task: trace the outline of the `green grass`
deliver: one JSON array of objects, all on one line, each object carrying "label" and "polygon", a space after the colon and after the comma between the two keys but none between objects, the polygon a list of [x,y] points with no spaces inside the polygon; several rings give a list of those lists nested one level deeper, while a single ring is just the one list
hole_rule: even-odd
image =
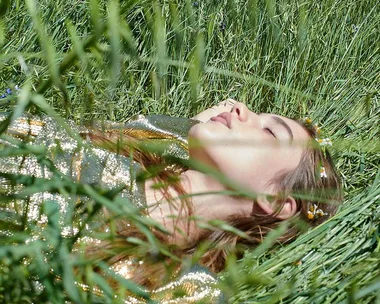
[{"label": "green grass", "polygon": [[[380,138],[380,6],[376,0],[318,1],[253,0],[195,1],[89,1],[61,0],[19,1],[1,1],[0,10],[0,95],[8,88],[20,86],[22,92],[0,99],[0,108],[5,111],[57,114],[80,123],[92,119],[124,121],[133,114],[164,114],[188,117],[228,97],[244,102],[254,111],[275,113],[291,117],[311,116],[333,140],[333,152],[344,183],[346,199],[338,215],[327,223],[298,238],[294,243],[274,250],[248,252],[236,266],[232,259],[226,272],[222,274],[222,287],[234,302],[265,303],[357,303],[380,303],[380,178],[379,174]],[[0,219],[1,229],[14,230],[11,235],[1,235],[0,262],[0,301],[21,303],[70,300],[74,302],[94,300],[77,292],[71,283],[74,275],[68,266],[70,245],[54,243],[61,228],[53,224],[47,229],[31,229],[23,220],[22,208],[17,215],[3,212]],[[64,274],[64,283],[53,285],[50,269]],[[44,236],[45,241],[26,243],[27,238],[37,233]],[[38,274],[45,288],[42,292],[33,282]],[[49,248],[55,248],[57,255],[49,254]],[[53,223],[55,210],[50,210]],[[102,286],[100,277],[95,282]]]}]

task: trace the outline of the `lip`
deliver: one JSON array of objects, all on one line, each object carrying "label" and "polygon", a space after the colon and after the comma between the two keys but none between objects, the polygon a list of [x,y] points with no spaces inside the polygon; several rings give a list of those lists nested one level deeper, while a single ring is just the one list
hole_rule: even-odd
[{"label": "lip", "polygon": [[227,112],[225,112],[213,117],[211,117],[210,121],[214,121],[222,123],[229,128],[231,127],[231,114]]}]

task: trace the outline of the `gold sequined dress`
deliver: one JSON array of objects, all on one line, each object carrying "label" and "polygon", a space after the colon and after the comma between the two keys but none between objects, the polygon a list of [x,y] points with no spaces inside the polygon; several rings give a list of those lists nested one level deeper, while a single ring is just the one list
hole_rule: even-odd
[{"label": "gold sequined dress", "polygon": [[[54,169],[82,184],[96,185],[103,188],[110,189],[122,187],[118,195],[124,199],[132,202],[138,208],[146,208],[144,183],[135,181],[141,169],[140,164],[122,155],[112,152],[105,148],[95,147],[86,141],[86,135],[88,128],[78,126],[71,122],[66,122],[68,127],[64,128],[53,119],[48,117],[37,117],[22,116],[11,123],[0,139],[0,149],[2,153],[0,159],[0,194],[20,191],[9,184],[9,175],[16,174],[48,179],[53,176],[52,167],[46,166],[38,160],[38,155],[6,155],[7,148],[19,145],[20,141],[24,143],[32,143],[36,146],[44,149],[44,156],[54,164]],[[169,117],[160,115],[145,116],[141,115],[123,124],[106,122],[98,124],[98,128],[126,134],[135,138],[142,138],[165,143],[161,153],[183,159],[188,159],[187,134],[191,126],[199,122],[190,119]],[[202,267],[195,266],[190,271],[181,274],[173,281],[151,292],[151,298],[162,303],[224,303],[223,295],[219,289],[214,286],[217,282],[215,276]],[[43,221],[39,216],[39,208],[42,202],[51,201],[57,201],[63,213],[68,207],[68,196],[47,191],[36,192],[29,196],[28,219]],[[131,261],[126,261],[113,266],[115,272],[127,278]],[[126,296],[125,303],[143,303],[143,300],[130,296]],[[7,115],[3,113],[0,117],[0,122],[5,121]],[[86,197],[75,198],[85,203]],[[72,231],[74,227],[68,227],[68,231]],[[178,289],[181,295],[178,297]]]}]

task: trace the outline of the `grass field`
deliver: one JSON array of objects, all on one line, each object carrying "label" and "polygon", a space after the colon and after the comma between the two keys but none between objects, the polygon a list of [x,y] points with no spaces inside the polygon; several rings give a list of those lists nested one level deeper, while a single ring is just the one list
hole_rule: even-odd
[{"label": "grass field", "polygon": [[[254,111],[274,113],[290,117],[313,117],[333,141],[332,151],[344,183],[345,201],[336,217],[300,237],[292,244],[271,250],[271,237],[261,246],[249,252],[238,262],[231,260],[226,271],[221,274],[221,287],[233,303],[380,303],[380,43],[380,6],[377,0],[325,0],[317,1],[257,0],[139,1],[19,0],[11,1],[1,0],[0,5],[0,109],[20,115],[24,112],[41,113],[81,122],[93,119],[124,121],[133,114],[163,114],[189,117],[229,97],[245,103]],[[68,270],[70,246],[60,247],[58,257],[48,254],[56,245],[60,227],[45,234],[45,242],[25,242],[33,232],[23,220],[24,209],[16,215],[0,214],[0,231],[9,230],[13,233],[0,235],[0,301],[6,303],[42,303],[49,299],[53,302],[85,302],[90,300],[75,289],[73,272]],[[46,263],[48,268],[67,273],[66,281],[53,285],[47,268],[44,276],[40,267]],[[3,122],[0,127],[2,133],[6,126]],[[1,204],[7,204],[6,199],[0,199]],[[98,284],[107,288],[99,278]]]}]

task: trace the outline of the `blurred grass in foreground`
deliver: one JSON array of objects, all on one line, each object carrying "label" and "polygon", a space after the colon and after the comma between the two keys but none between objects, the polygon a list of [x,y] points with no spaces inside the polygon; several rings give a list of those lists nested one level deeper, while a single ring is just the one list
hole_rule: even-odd
[{"label": "blurred grass in foreground", "polygon": [[[376,0],[353,1],[256,1],[120,1],[15,1],[1,1],[0,10],[0,96],[0,106],[3,111],[13,111],[13,119],[25,112],[42,113],[56,117],[63,126],[67,118],[80,123],[89,119],[123,121],[134,114],[164,114],[188,117],[228,97],[242,101],[256,112],[270,112],[291,117],[312,116],[334,141],[336,160],[342,176],[346,192],[346,201],[339,214],[327,223],[301,236],[292,244],[270,250],[277,232],[260,247],[247,253],[241,262],[236,264],[232,256],[227,270],[222,276],[221,288],[236,302],[263,303],[340,303],[371,303],[380,301],[380,186],[379,170],[380,106],[379,102],[380,62],[379,30],[380,8]],[[43,227],[27,221],[28,198],[21,204],[2,196],[0,222],[0,301],[7,303],[51,302],[60,303],[65,301],[94,303],[100,299],[77,289],[73,282],[82,280],[73,270],[78,268],[92,283],[104,290],[106,301],[116,301],[104,278],[92,272],[85,258],[73,261],[70,254],[77,235],[64,238],[56,204],[43,204],[40,212],[48,217],[49,224]],[[39,182],[12,177],[15,184],[25,183],[25,193],[43,185],[53,191],[82,194],[90,198],[92,208],[81,209],[82,220],[94,216],[102,205],[124,214],[124,202],[117,202],[112,194],[83,185],[82,189],[69,180],[59,181],[55,180]],[[23,153],[43,156],[43,147],[19,147],[9,150],[2,150],[0,156],[10,153]],[[4,211],[7,204],[19,206],[16,212]],[[121,283],[127,290],[135,287],[125,280]],[[0,126],[2,132],[10,121],[5,121]],[[68,222],[77,220],[78,215],[72,214]],[[130,210],[132,221],[140,221]],[[141,227],[150,226],[141,219]],[[62,280],[56,281],[56,274],[61,274]],[[22,89],[16,94],[16,85]]]}]

